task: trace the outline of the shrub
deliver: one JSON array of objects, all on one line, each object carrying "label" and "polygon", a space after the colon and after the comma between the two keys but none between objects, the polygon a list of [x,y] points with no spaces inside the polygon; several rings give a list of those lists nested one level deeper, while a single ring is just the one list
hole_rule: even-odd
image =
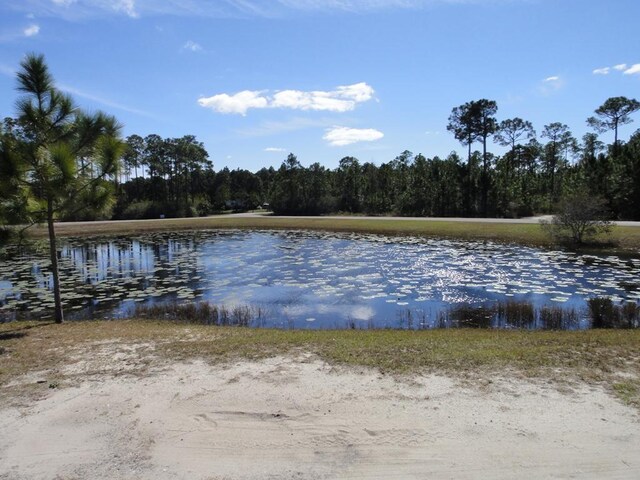
[{"label": "shrub", "polygon": [[561,241],[568,241],[578,246],[600,234],[609,233],[613,224],[608,220],[610,213],[606,207],[606,202],[603,198],[591,196],[584,192],[579,192],[563,198],[558,207],[558,212],[552,218],[550,222],[541,222],[543,228],[555,239]]}]

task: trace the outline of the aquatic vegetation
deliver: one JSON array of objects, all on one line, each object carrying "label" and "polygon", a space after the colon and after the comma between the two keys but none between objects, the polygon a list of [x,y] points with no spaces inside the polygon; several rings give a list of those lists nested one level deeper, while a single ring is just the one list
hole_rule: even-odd
[{"label": "aquatic vegetation", "polygon": [[640,327],[640,309],[636,303],[626,303],[622,305],[617,305],[609,298],[597,298],[592,298],[587,301],[592,328],[636,328]]},{"label": "aquatic vegetation", "polygon": [[[610,300],[606,299],[589,299],[589,309],[580,312],[574,308],[565,308],[556,305],[537,307],[531,303],[510,301],[478,306],[464,304],[451,306],[439,312],[434,321],[422,310],[403,309],[396,311],[396,324],[385,323],[383,328],[395,328],[405,330],[419,330],[452,328],[574,330],[579,329],[583,323],[589,320],[595,328],[640,328],[640,308],[633,304],[619,306],[612,304]],[[130,318],[162,319],[193,324],[248,327],[258,327],[268,325],[268,313],[258,307],[244,306],[236,306],[231,309],[206,302],[181,304],[174,302],[149,306],[138,305]],[[350,317],[342,324],[336,323],[332,326],[337,329],[368,330],[381,328],[372,321],[364,324]],[[294,329],[295,325],[287,322],[286,329]]]},{"label": "aquatic vegetation", "polygon": [[531,328],[531,325],[535,324],[536,319],[539,314],[532,303],[524,302],[506,301],[508,302],[499,302],[495,308],[495,314],[498,324],[506,327],[519,328]]},{"label": "aquatic vegetation", "polygon": [[580,324],[580,314],[574,309],[564,309],[558,306],[544,306],[540,309],[539,316],[541,328],[549,330],[572,330],[578,328]]},{"label": "aquatic vegetation", "polygon": [[163,319],[187,323],[206,325],[231,326],[247,327],[252,326],[260,326],[266,313],[258,307],[238,306],[229,309],[224,306],[213,305],[207,302],[181,304],[175,302],[152,305],[137,305],[131,317],[138,318]]},{"label": "aquatic vegetation", "polygon": [[[218,305],[214,320],[214,312],[192,312],[195,318],[206,317],[216,324],[252,324],[251,316],[243,308],[261,309],[260,326],[283,328],[401,328],[420,329],[458,326],[504,328],[587,328],[591,324],[586,301],[593,297],[609,298],[633,319],[632,305],[640,301],[640,259],[635,257],[599,256],[482,241],[460,241],[350,233],[221,230],[147,234],[128,237],[70,238],[61,243],[60,260],[63,298],[68,319],[127,317],[140,308],[171,304]],[[45,318],[51,314],[52,300],[49,263],[39,247],[13,249],[0,266],[0,318]]]}]

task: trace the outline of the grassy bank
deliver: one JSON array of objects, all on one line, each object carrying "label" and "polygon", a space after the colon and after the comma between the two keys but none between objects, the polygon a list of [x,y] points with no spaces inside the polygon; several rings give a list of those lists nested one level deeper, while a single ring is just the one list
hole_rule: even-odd
[{"label": "grassy bank", "polygon": [[113,372],[119,361],[112,356],[105,360],[105,372],[83,370],[83,356],[96,356],[100,345],[113,344],[134,368],[126,373],[144,375],[149,368],[164,366],[167,362],[200,359],[214,364],[244,358],[257,359],[278,355],[311,353],[332,364],[375,368],[384,373],[403,374],[437,372],[458,376],[476,382],[488,381],[494,376],[515,376],[569,383],[579,381],[604,385],[626,402],[640,406],[640,331],[620,330],[596,330],[573,332],[541,331],[449,330],[419,331],[292,331],[187,325],[168,322],[129,320],[67,323],[60,325],[19,322],[0,325],[0,398],[12,394],[6,384],[25,374],[35,374],[33,382],[25,387],[35,392],[46,390],[50,386],[65,386],[79,381],[78,372],[85,376]]},{"label": "grassy bank", "polygon": [[[432,220],[377,218],[373,219],[348,217],[334,218],[288,218],[265,216],[257,217],[213,217],[146,220],[69,223],[57,223],[56,229],[59,236],[120,235],[148,232],[200,229],[303,229],[348,232],[375,233],[391,235],[413,235],[429,237],[484,240],[491,240],[545,246],[551,245],[551,241],[538,224],[521,224],[515,223]],[[615,246],[625,249],[640,250],[640,227],[616,226],[609,238]],[[44,237],[48,234],[45,226],[38,226],[30,229],[29,234],[34,237]]]}]

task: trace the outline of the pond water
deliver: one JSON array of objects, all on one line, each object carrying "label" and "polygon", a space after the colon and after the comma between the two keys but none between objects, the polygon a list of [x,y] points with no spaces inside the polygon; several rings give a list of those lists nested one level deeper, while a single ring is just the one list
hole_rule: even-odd
[{"label": "pond water", "polygon": [[[118,237],[62,240],[60,255],[62,293],[67,318],[108,318],[129,315],[140,305],[154,305],[170,302],[206,301],[230,310],[241,306],[251,312],[250,325],[285,328],[366,328],[377,327],[430,328],[448,319],[451,308],[458,306],[484,306],[506,301],[531,303],[536,309],[556,305],[575,313],[575,328],[586,327],[586,299],[596,297],[610,297],[615,303],[640,302],[640,258],[601,257],[490,242],[459,241],[374,235],[289,231],[193,231]],[[50,317],[53,304],[47,249],[43,247],[15,250],[0,263],[0,314],[7,318],[19,315]],[[493,326],[510,326],[503,320],[492,318]]]}]

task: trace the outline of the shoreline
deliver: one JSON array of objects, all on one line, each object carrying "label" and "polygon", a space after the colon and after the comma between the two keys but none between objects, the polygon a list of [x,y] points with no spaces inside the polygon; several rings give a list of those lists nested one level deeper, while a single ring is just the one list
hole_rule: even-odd
[{"label": "shoreline", "polygon": [[[378,234],[396,236],[412,236],[466,240],[493,241],[549,248],[556,246],[540,227],[537,218],[521,220],[497,219],[467,219],[388,217],[325,216],[311,217],[280,217],[256,214],[232,214],[216,216],[168,219],[118,220],[87,222],[56,222],[56,237],[111,236],[173,231],[183,231],[205,229],[254,229],[277,230],[307,230]],[[634,222],[614,227],[608,241],[612,244],[604,244],[598,247],[582,246],[579,251],[595,251],[603,253],[640,253],[640,227]],[[36,225],[27,230],[27,238],[46,238],[48,233],[45,225]]]}]

